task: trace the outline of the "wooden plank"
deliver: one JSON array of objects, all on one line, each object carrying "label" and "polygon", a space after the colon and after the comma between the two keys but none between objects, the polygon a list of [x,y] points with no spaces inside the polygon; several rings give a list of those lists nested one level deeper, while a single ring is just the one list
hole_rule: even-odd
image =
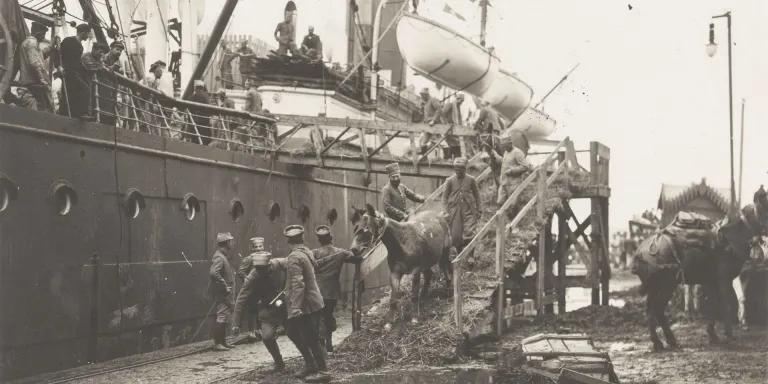
[{"label": "wooden plank", "polygon": [[591,340],[591,337],[583,333],[573,334],[554,334],[542,333],[544,334],[539,334],[526,338],[521,341],[521,345],[525,345],[534,342],[545,339],[572,340]]},{"label": "wooden plank", "polygon": [[562,210],[558,212],[558,257],[558,286],[557,293],[559,297],[558,306],[558,313],[562,315],[566,312],[566,290],[567,286],[566,279],[567,273],[566,271],[569,245],[566,233],[568,227],[567,218]]},{"label": "wooden plank", "polygon": [[593,142],[597,145],[595,147],[597,152],[597,156],[602,159],[609,160],[610,160],[610,148],[599,142]]},{"label": "wooden plank", "polygon": [[373,156],[380,150],[385,154],[391,154],[387,144],[401,132],[397,131],[391,138],[387,138],[383,131],[379,130],[376,132],[378,138],[381,143],[379,147],[370,155]]},{"label": "wooden plank", "polygon": [[323,160],[322,155],[324,151],[323,144],[323,138],[322,133],[316,124],[312,129],[313,143],[315,150],[317,164],[319,167],[323,167]]},{"label": "wooden plank", "polygon": [[325,154],[330,148],[340,140],[342,136],[348,132],[352,127],[348,126],[337,136],[321,151],[321,155]]},{"label": "wooden plank", "polygon": [[[513,201],[516,200],[526,186],[531,183],[536,176],[536,172],[532,172],[520,185],[507,200],[488,221],[481,230],[477,232],[475,236],[472,240],[452,262],[455,264],[458,260],[460,260],[474,249],[478,243],[492,227],[496,225],[496,218],[500,213],[504,214]],[[521,210],[515,219],[521,218],[517,222],[521,220],[525,213]],[[515,221],[512,222],[516,225]],[[530,200],[532,201],[536,198],[535,198]]]},{"label": "wooden plank", "polygon": [[358,128],[358,133],[361,145],[361,151],[366,172],[370,174],[371,170],[371,166],[369,160],[368,152],[368,148],[365,141],[365,134],[363,128]]},{"label": "wooden plank", "polygon": [[463,333],[462,303],[461,278],[461,264],[455,264],[453,268],[454,308],[454,318],[455,324],[459,333]]},{"label": "wooden plank", "polygon": [[409,132],[409,138],[411,149],[411,154],[412,158],[413,166],[414,169],[418,169],[418,153],[416,144],[415,133],[411,132],[410,134]]},{"label": "wooden plank", "polygon": [[450,131],[452,135],[473,137],[477,134],[472,127],[444,124],[436,124],[432,126],[425,123],[416,123],[400,122],[377,120],[361,120],[342,118],[323,117],[277,114],[276,117],[279,124],[299,124],[329,126],[344,127],[351,125],[355,127],[368,130],[385,131],[397,131],[419,133],[424,132],[443,135]]},{"label": "wooden plank", "polygon": [[[506,250],[506,239],[505,232],[501,230],[496,230],[496,251],[495,255],[496,263],[496,275],[499,280],[496,304],[496,335],[500,337],[503,330],[503,308],[505,303],[504,286],[505,273],[504,272],[504,266]],[[496,228],[505,228],[507,216],[506,214],[500,214],[496,216],[497,223]]]},{"label": "wooden plank", "polygon": [[558,380],[558,375],[544,370],[532,367],[525,365],[524,364],[522,368],[532,374],[538,375],[544,377],[554,380]]},{"label": "wooden plank", "polygon": [[604,357],[607,355],[603,352],[595,351],[579,351],[557,352],[548,351],[548,352],[533,351],[529,352],[523,351],[522,354],[526,357],[548,357],[550,358],[563,356],[586,357]]},{"label": "wooden plank", "polygon": [[599,379],[579,372],[574,371],[569,369],[563,368],[558,379],[557,380],[557,384],[610,384],[610,382]]},{"label": "wooden plank", "polygon": [[[539,315],[544,314],[544,302],[543,304],[545,285],[545,277],[547,268],[546,263],[546,246],[547,240],[546,230],[542,229],[539,234],[539,242],[537,264],[537,282],[536,293],[537,311]],[[538,190],[537,193],[538,198],[537,211],[537,216],[540,218],[545,217],[546,209],[545,203],[547,198],[546,169],[549,163],[545,161],[544,166],[539,168]]]},{"label": "wooden plank", "polygon": [[289,138],[299,130],[307,125],[301,124],[297,124],[292,128],[284,133],[277,136],[277,142],[281,142],[285,139]]},{"label": "wooden plank", "polygon": [[557,294],[553,294],[551,295],[542,295],[540,303],[540,306],[544,306],[549,304],[553,304],[557,302],[558,300],[558,296]]}]

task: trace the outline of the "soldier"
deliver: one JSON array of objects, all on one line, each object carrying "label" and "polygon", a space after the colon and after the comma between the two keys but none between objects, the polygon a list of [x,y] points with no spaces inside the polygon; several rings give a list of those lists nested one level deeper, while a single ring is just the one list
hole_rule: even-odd
[{"label": "soldier", "polygon": [[403,221],[407,218],[406,207],[406,198],[414,202],[421,203],[425,201],[424,197],[415,193],[401,183],[399,165],[398,163],[390,163],[385,168],[389,175],[390,182],[384,186],[381,192],[381,205],[389,218],[399,221]]},{"label": "soldier", "polygon": [[319,289],[323,298],[324,306],[321,312],[320,327],[320,335],[321,345],[325,345],[327,352],[333,352],[332,334],[336,329],[336,321],[334,317],[334,311],[341,290],[339,278],[344,262],[352,261],[359,262],[363,255],[355,256],[349,251],[336,247],[332,243],[333,237],[329,227],[325,225],[321,225],[316,228],[317,239],[320,247],[312,251],[317,264],[315,273]]},{"label": "soldier", "polygon": [[302,44],[300,48],[300,52],[305,56],[311,60],[321,60],[323,56],[322,47],[322,43],[320,37],[314,33],[314,26],[309,26],[308,30],[308,34],[303,38]]},{"label": "soldier", "polygon": [[443,205],[451,230],[451,235],[452,239],[456,239],[455,244],[458,239],[462,239],[461,245],[456,249],[460,252],[474,237],[481,210],[480,205],[480,197],[478,185],[474,177],[466,174],[467,162],[467,158],[459,157],[454,162],[455,174],[447,179],[443,196]]},{"label": "soldier", "polygon": [[290,52],[292,56],[297,49],[294,39],[294,31],[295,27],[292,21],[292,17],[291,13],[286,12],[284,21],[278,23],[274,32],[274,36],[279,45],[278,48],[277,53],[281,55],[286,55]]},{"label": "soldier", "polygon": [[260,249],[249,256],[251,267],[235,303],[233,334],[239,334],[239,325],[242,317],[244,306],[251,307],[252,303],[256,303],[258,308],[258,315],[261,325],[262,341],[274,360],[274,372],[284,371],[285,365],[280,350],[276,341],[278,335],[276,330],[286,322],[286,311],[285,298],[281,290],[285,284],[287,258],[271,259],[271,253]]},{"label": "soldier", "polygon": [[[423,106],[423,122],[432,126],[437,123],[441,122],[442,109],[440,101],[436,98],[430,95],[429,88],[426,87],[421,90],[420,95],[424,103]],[[427,132],[422,132],[419,142],[421,153],[423,156],[428,150],[429,144],[433,141],[432,134]]]},{"label": "soldier", "polygon": [[[243,258],[238,269],[237,276],[243,283],[254,268],[254,259],[260,258],[261,253],[265,251],[263,244],[265,239],[261,237],[255,237],[250,239],[250,243],[249,247],[253,253]],[[248,316],[247,319],[248,327],[253,333],[249,336],[255,339],[258,339],[257,330],[259,328],[258,319],[253,315],[257,315],[259,311],[258,305],[259,301],[258,296],[252,295],[250,300],[247,301]],[[233,324],[240,325],[240,321],[237,321]]]},{"label": "soldier", "polygon": [[303,235],[304,231],[303,227],[298,225],[290,225],[285,229],[284,234],[291,249],[290,253],[287,259],[285,290],[288,308],[287,332],[288,336],[295,345],[304,359],[305,364],[304,369],[294,376],[309,381],[326,381],[330,379],[327,369],[324,351],[320,344],[318,333],[318,326],[319,314],[323,307],[323,299],[315,278],[315,260],[311,250],[304,245]]},{"label": "soldier", "polygon": [[217,233],[217,242],[218,248],[213,256],[210,271],[210,280],[208,290],[214,300],[216,309],[216,322],[213,331],[214,351],[226,351],[234,347],[226,343],[226,323],[232,310],[232,293],[235,283],[235,276],[229,261],[230,255],[227,253],[232,250],[234,246],[234,239],[228,231],[227,233]]},{"label": "soldier", "polygon": [[[94,119],[89,112],[88,101],[85,97],[89,92],[85,77],[84,70],[81,59],[84,51],[81,42],[87,40],[91,33],[92,28],[87,24],[81,24],[76,27],[76,35],[67,37],[62,40],[60,46],[60,66],[59,70],[63,75],[63,97],[60,101],[59,114],[89,120]],[[71,103],[69,99],[71,96]]]},{"label": "soldier", "polygon": [[43,54],[40,48],[39,43],[44,40],[49,28],[44,25],[33,21],[31,31],[31,35],[22,42],[19,49],[21,62],[20,71],[20,79],[21,87],[16,91],[26,108],[49,112],[53,112],[53,103],[51,93],[51,85],[48,79],[48,74],[43,61]]},{"label": "soldier", "polygon": [[[522,132],[516,131],[517,133],[513,132],[512,135],[501,138],[502,146],[505,151],[502,161],[500,186],[498,192],[497,204],[501,205],[505,203],[508,197],[515,191],[527,174],[533,171],[533,167],[526,157],[529,147],[527,139]],[[514,208],[510,212],[511,216],[515,211],[516,201],[510,206]],[[513,144],[516,137],[518,140],[517,144]]]}]

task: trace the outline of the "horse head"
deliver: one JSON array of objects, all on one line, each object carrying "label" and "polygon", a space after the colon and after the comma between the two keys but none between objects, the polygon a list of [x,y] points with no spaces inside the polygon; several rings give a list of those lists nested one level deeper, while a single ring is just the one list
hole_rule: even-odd
[{"label": "horse head", "polygon": [[350,250],[353,254],[358,255],[364,251],[371,248],[381,236],[386,226],[387,219],[381,213],[377,212],[372,205],[366,203],[366,209],[359,217],[359,224],[355,225],[353,240]]}]

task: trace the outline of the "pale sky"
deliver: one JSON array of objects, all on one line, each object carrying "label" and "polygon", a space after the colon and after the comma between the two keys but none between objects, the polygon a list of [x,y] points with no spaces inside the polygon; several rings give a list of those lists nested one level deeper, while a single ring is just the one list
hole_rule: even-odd
[{"label": "pale sky", "polygon": [[[711,185],[729,187],[729,148],[727,30],[725,18],[714,21],[718,53],[711,59],[705,52],[711,16],[730,10],[733,16],[733,62],[736,183],[738,187],[741,100],[746,98],[743,191],[743,201],[748,202],[759,184],[768,184],[768,157],[763,151],[768,141],[768,50],[768,3],[764,0],[640,0],[629,3],[612,0],[490,0],[488,45],[495,47],[505,69],[516,73],[534,88],[536,102],[576,63],[582,63],[565,84],[546,101],[543,108],[558,121],[558,129],[551,138],[571,137],[579,149],[587,149],[590,141],[600,141],[611,148],[611,230],[626,230],[626,222],[635,214],[656,206],[662,183],[687,184],[706,178]],[[303,34],[309,24],[314,25],[326,44],[337,45],[344,39],[344,7],[348,0],[301,0],[299,4],[299,33]],[[271,42],[274,27],[281,18],[285,1],[263,0],[241,0],[228,30],[229,34],[250,34]],[[421,13],[476,37],[479,33],[479,7],[469,0],[447,0],[449,5],[468,19],[465,25],[441,12],[446,0],[422,0]],[[197,33],[204,34],[211,28],[225,0],[205,0],[206,11]],[[339,61],[344,54],[334,54]]]}]

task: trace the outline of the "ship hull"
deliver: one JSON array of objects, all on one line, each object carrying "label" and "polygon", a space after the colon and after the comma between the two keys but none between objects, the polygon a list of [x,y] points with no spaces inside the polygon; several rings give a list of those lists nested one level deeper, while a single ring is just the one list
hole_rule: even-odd
[{"label": "ship hull", "polygon": [[[0,105],[0,171],[19,188],[17,195],[0,214],[0,310],[2,314],[2,380],[6,380],[174,346],[209,338],[211,301],[205,295],[209,279],[208,274],[217,232],[231,232],[237,240],[231,263],[237,268],[241,256],[247,256],[248,239],[257,235],[266,238],[266,247],[279,257],[288,252],[281,232],[287,224],[303,224],[309,234],[318,224],[331,224],[337,245],[345,246],[352,241],[349,207],[378,203],[377,191],[387,182],[385,175],[372,175],[371,191],[361,188],[365,175],[353,172],[309,170],[251,155],[225,151],[28,110]],[[65,180],[78,196],[68,215],[58,215],[51,185]],[[123,201],[130,188],[138,189],[146,202],[135,219],[129,216]],[[405,177],[405,183],[422,194],[435,189],[438,181]],[[366,279],[366,287],[376,290],[389,281],[386,266]],[[199,212],[189,221],[181,207],[189,193],[199,200]],[[351,273],[346,266],[342,279],[344,290],[351,291]],[[232,207],[237,198],[245,210],[236,222]],[[327,180],[332,184],[293,178],[294,172],[304,172],[298,176]],[[272,202],[280,207],[280,215],[272,219],[269,215]],[[299,213],[305,206],[310,211],[303,223]],[[316,247],[314,237],[306,236],[310,247]],[[339,219],[330,223],[331,209]],[[366,300],[376,295],[368,291]]]}]

